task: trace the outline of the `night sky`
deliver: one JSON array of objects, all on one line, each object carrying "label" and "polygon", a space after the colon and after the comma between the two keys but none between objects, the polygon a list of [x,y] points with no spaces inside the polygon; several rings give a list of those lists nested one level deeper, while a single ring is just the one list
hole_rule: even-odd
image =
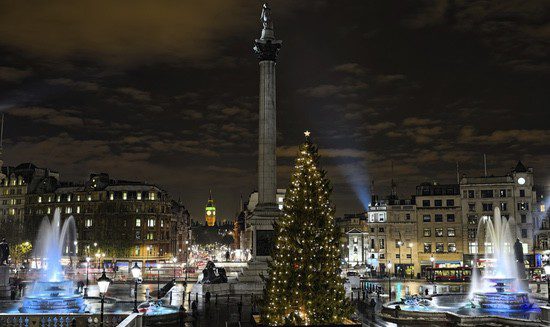
[{"label": "night sky", "polygon": [[[277,65],[279,187],[287,185],[298,143],[303,142],[303,131],[309,129],[322,154],[322,163],[333,183],[333,197],[339,215],[363,210],[362,200],[368,197],[370,181],[375,180],[375,193],[388,194],[393,169],[400,197],[409,197],[417,184],[427,181],[455,182],[457,160],[462,174],[481,175],[486,152],[489,174],[505,174],[519,159],[535,169],[536,183],[550,185],[550,3],[546,1],[300,1],[271,1],[276,36],[284,41]],[[232,219],[238,207],[239,194],[246,196],[256,188],[258,96],[258,62],[252,50],[254,39],[260,36],[261,2],[248,0],[154,1],[135,0],[129,1],[0,1],[0,109],[6,113],[3,160],[8,165],[30,162],[59,171],[63,180],[84,181],[90,172],[107,172],[114,178],[154,182],[184,202],[196,219],[201,219],[210,188],[218,205],[218,218]]]}]

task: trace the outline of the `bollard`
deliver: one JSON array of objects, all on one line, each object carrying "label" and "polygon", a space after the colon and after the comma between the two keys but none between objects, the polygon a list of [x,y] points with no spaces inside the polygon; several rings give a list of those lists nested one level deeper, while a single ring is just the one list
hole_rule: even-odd
[{"label": "bollard", "polygon": [[196,292],[195,295],[195,299],[198,303],[198,292]]},{"label": "bollard", "polygon": [[188,295],[188,307],[192,306],[191,305],[191,292],[189,292]]}]

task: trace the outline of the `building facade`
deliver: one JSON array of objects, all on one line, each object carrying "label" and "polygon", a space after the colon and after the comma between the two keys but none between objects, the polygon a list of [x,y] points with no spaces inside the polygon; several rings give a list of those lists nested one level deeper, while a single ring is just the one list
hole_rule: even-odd
[{"label": "building facade", "polygon": [[78,253],[92,258],[98,254],[108,258],[135,258],[152,259],[169,258],[179,255],[186,250],[186,242],[190,218],[188,212],[181,203],[171,200],[167,192],[152,184],[111,179],[107,174],[91,174],[89,180],[81,185],[58,182],[59,174],[30,164],[24,164],[11,169],[2,182],[1,203],[6,203],[1,212],[5,211],[10,221],[3,218],[2,228],[20,231],[17,237],[10,235],[9,240],[13,243],[25,240],[33,242],[36,238],[41,221],[46,217],[51,217],[56,209],[60,211],[63,220],[73,215],[77,231]]}]

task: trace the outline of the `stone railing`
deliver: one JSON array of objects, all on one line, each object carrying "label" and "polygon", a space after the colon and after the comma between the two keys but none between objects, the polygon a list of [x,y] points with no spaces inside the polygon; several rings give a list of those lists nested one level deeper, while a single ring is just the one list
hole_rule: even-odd
[{"label": "stone railing", "polygon": [[[103,326],[101,326],[100,319],[100,315],[96,314],[22,314],[0,314],[0,326],[5,327],[116,327],[129,316],[126,314],[121,314],[105,313]],[[129,325],[128,326],[138,326],[140,325]]]}]

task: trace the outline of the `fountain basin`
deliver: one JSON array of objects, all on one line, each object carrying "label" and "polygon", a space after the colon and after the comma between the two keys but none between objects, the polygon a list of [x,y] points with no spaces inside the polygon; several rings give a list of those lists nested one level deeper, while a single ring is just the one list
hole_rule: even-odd
[{"label": "fountain basin", "polygon": [[77,313],[84,312],[86,308],[86,305],[83,298],[80,294],[74,294],[73,289],[73,282],[69,280],[70,281],[38,281],[33,284],[30,294],[23,299],[23,304],[19,311],[23,313]]},{"label": "fountain basin", "polygon": [[521,311],[530,309],[533,305],[530,301],[527,292],[474,292],[474,302],[478,304],[481,308],[489,310],[500,311]]}]

